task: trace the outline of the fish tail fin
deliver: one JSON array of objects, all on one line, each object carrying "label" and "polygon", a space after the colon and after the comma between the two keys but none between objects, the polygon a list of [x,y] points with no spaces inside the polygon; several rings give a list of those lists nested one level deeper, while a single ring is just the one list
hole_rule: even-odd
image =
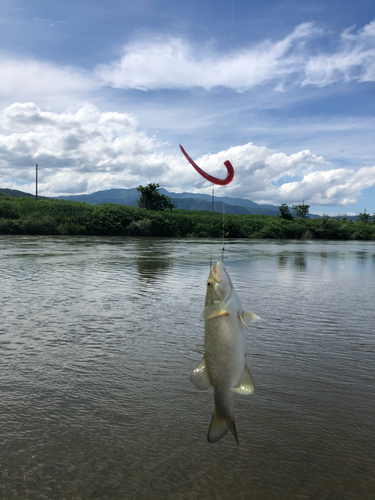
[{"label": "fish tail fin", "polygon": [[209,443],[214,443],[218,441],[227,434],[228,430],[231,431],[236,440],[237,444],[239,444],[236,431],[234,419],[227,418],[218,416],[215,408],[212,418],[210,426],[208,432],[207,439]]},{"label": "fish tail fin", "polygon": [[208,432],[207,439],[209,443],[214,443],[220,440],[228,431],[229,427],[226,419],[218,416],[215,408],[212,418],[210,426]]},{"label": "fish tail fin", "polygon": [[235,424],[234,419],[232,420],[234,421],[228,422],[228,425],[231,432],[235,438],[238,445],[239,445],[238,437],[237,436]]}]

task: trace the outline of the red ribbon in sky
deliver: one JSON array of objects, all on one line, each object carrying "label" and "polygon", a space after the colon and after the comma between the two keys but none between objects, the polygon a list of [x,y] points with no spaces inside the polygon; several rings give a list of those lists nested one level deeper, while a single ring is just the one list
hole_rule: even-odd
[{"label": "red ribbon in sky", "polygon": [[215,184],[222,185],[227,185],[233,180],[234,176],[234,171],[233,167],[229,161],[225,161],[224,164],[227,169],[227,177],[224,179],[220,179],[212,176],[203,171],[190,157],[185,151],[183,147],[180,144],[180,149],[187,159],[196,170],[206,179],[211,182]]}]

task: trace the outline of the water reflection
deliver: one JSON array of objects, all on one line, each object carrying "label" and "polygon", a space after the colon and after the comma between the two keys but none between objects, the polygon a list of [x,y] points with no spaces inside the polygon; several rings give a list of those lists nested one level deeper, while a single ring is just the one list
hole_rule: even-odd
[{"label": "water reflection", "polygon": [[288,257],[288,255],[284,252],[283,252],[278,255],[278,264],[279,270],[285,270],[287,265]]},{"label": "water reflection", "polygon": [[294,255],[293,264],[294,268],[298,269],[300,271],[305,271],[307,266],[306,259],[306,254],[303,252],[296,252]]},{"label": "water reflection", "polygon": [[364,265],[369,256],[367,252],[363,251],[357,251],[356,254],[357,259],[358,263]]},{"label": "water reflection", "polygon": [[164,249],[152,238],[139,238],[135,245],[136,261],[139,280],[154,280],[162,278],[165,273],[173,266],[173,258],[166,245]]},{"label": "water reflection", "polygon": [[278,263],[278,268],[280,272],[286,269],[288,265],[290,261],[293,268],[299,271],[305,271],[307,265],[306,258],[306,254],[303,252],[289,252],[283,251],[277,255]]},{"label": "water reflection", "polygon": [[162,260],[147,256],[148,257],[139,256],[136,261],[139,278],[142,279],[146,278],[149,279],[154,279],[154,280],[162,278],[164,272],[173,266],[173,259],[168,259]]}]

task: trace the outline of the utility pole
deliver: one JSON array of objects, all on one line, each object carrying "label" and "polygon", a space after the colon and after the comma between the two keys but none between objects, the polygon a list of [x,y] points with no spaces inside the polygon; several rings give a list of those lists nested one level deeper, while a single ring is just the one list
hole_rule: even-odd
[{"label": "utility pole", "polygon": [[36,164],[36,194],[35,198],[37,202],[38,200],[38,164]]},{"label": "utility pole", "polygon": [[214,189],[212,189],[212,214],[214,210]]}]

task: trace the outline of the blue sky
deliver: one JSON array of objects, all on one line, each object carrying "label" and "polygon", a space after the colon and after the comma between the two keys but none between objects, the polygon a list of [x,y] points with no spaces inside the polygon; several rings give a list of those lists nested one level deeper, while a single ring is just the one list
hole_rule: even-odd
[{"label": "blue sky", "polygon": [[212,185],[198,175],[181,154],[178,145],[182,144],[201,167],[218,177],[226,175],[223,161],[230,160],[235,168],[235,178],[229,186],[216,188],[217,196],[239,196],[260,203],[309,203],[311,212],[333,214],[375,212],[375,4],[373,0],[299,1],[203,0],[186,2],[165,0],[52,2],[48,1],[2,0],[0,8],[0,186],[34,192],[34,163],[40,164],[39,193],[46,195],[88,193],[107,188],[128,188],[155,181],[170,191],[211,192]]}]

